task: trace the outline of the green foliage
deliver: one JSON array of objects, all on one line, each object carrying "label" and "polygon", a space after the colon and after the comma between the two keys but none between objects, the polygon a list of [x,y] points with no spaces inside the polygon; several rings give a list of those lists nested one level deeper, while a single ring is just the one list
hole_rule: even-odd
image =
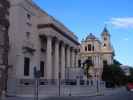
[{"label": "green foliage", "polygon": [[133,82],[133,68],[131,66],[129,69],[130,71],[130,75],[126,78],[128,78],[128,82]]},{"label": "green foliage", "polygon": [[104,65],[102,77],[103,80],[109,82],[113,83],[118,86],[119,86],[123,85],[127,83],[127,77],[126,77],[124,72],[123,71],[120,67],[121,64],[117,61],[115,61],[115,63],[111,65]]},{"label": "green foliage", "polygon": [[119,66],[122,65],[118,60],[115,59],[113,60],[114,64]]},{"label": "green foliage", "polygon": [[0,5],[2,5],[0,8],[0,25],[1,25],[6,28],[10,27],[9,26],[9,22],[7,18],[8,15],[9,17],[9,12],[10,4],[8,0],[0,0]]}]

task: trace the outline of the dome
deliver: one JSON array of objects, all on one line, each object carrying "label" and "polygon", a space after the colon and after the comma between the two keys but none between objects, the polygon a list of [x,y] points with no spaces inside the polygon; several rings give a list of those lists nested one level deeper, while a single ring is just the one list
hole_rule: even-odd
[{"label": "dome", "polygon": [[97,38],[91,33],[86,37],[86,40],[95,39]]}]

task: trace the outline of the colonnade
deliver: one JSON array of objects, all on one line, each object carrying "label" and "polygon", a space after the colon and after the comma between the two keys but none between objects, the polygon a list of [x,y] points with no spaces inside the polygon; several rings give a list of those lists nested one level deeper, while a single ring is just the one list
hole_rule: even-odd
[{"label": "colonnade", "polygon": [[[75,47],[75,48],[69,45],[70,44],[65,44],[65,42],[61,41],[57,38],[55,39],[51,36],[47,36],[46,39],[47,37],[46,50],[46,72],[45,70],[46,74],[46,78],[49,79],[57,79],[59,78],[59,74],[60,72],[61,79],[65,79],[65,71],[67,67],[77,67],[78,65],[78,55],[77,51],[79,49]],[[52,51],[52,46],[54,46],[55,47],[54,48]],[[54,57],[54,61],[52,61],[52,56],[53,58]],[[53,54],[55,55],[53,57],[52,53],[52,52],[54,52]],[[53,45],[53,38],[54,40],[54,45]],[[51,69],[55,68],[54,69],[54,70]],[[54,74],[53,76],[51,75]],[[53,63],[55,64],[52,64]]]}]

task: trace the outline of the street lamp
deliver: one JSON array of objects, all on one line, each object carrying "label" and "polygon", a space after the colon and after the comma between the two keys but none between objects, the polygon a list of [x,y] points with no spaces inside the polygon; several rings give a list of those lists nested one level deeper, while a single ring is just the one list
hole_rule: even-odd
[{"label": "street lamp", "polygon": [[95,72],[96,80],[96,94],[99,95],[100,95],[99,82],[99,77],[98,72],[98,68],[95,68]]},{"label": "street lamp", "polygon": [[60,97],[60,93],[61,83],[60,85],[61,77],[61,72],[58,73],[59,83],[59,95]]},{"label": "street lamp", "polygon": [[38,97],[38,93],[39,85],[39,81],[41,74],[39,69],[38,71],[36,67],[34,67],[34,72],[35,84],[35,89],[34,100],[39,100]]}]

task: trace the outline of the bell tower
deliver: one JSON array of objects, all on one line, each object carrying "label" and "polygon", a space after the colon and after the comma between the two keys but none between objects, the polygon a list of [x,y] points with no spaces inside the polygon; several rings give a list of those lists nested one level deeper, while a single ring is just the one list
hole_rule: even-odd
[{"label": "bell tower", "polygon": [[110,37],[111,37],[109,32],[106,26],[105,26],[101,35],[102,39],[102,47],[101,45],[102,49],[103,57],[103,61],[106,61],[107,63],[107,64],[111,65],[109,64],[113,64],[114,51],[112,46],[111,43]]},{"label": "bell tower", "polygon": [[103,49],[108,51],[109,49],[109,52],[111,48],[112,50],[111,44],[109,31],[107,30],[106,26],[105,26],[101,35],[102,35],[102,47]]}]

